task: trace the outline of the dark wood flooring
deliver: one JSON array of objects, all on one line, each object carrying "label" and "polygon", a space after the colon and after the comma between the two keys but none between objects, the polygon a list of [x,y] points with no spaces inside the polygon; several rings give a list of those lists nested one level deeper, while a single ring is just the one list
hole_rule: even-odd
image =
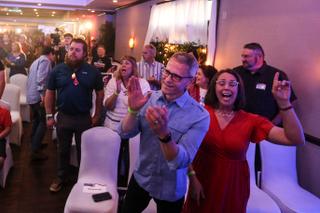
[{"label": "dark wood flooring", "polygon": [[[46,146],[44,148],[44,152],[49,156],[48,160],[40,162],[35,162],[30,160],[30,145],[31,123],[24,123],[24,132],[21,146],[10,146],[12,147],[14,162],[14,166],[11,170],[7,178],[6,186],[4,189],[0,187],[0,213],[56,213],[63,212],[64,206],[69,193],[75,181],[68,184],[58,193],[51,193],[49,190],[49,186],[56,174],[57,161],[56,158],[56,144],[51,141],[51,132],[47,132],[45,139]],[[74,171],[74,176],[76,176],[76,172]]]}]

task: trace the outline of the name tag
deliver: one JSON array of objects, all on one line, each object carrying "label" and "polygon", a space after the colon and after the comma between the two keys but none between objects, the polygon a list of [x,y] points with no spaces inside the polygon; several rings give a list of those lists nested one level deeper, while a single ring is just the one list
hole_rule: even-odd
[{"label": "name tag", "polygon": [[266,88],[266,84],[262,83],[258,83],[256,86],[256,89],[263,90],[267,89]]}]

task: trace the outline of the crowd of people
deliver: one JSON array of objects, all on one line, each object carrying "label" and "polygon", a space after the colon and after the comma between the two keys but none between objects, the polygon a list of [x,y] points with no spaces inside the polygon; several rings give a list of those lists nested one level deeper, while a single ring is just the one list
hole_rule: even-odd
[{"label": "crowd of people", "polygon": [[[49,188],[51,192],[58,192],[68,179],[70,152],[73,135],[75,138],[79,163],[81,156],[81,133],[92,127],[102,125],[119,135],[121,142],[119,161],[125,161],[124,167],[120,162],[118,185],[127,187],[128,171],[129,139],[140,133],[140,146],[138,162],[129,182],[128,189],[121,207],[121,212],[142,212],[152,198],[156,203],[158,212],[245,212],[249,194],[249,172],[246,155],[249,143],[258,143],[265,139],[273,143],[287,145],[296,145],[305,144],[301,124],[295,113],[292,103],[296,98],[285,72],[266,64],[263,48],[257,42],[244,45],[241,56],[242,65],[232,69],[225,69],[218,72],[213,66],[199,64],[194,54],[179,52],[173,55],[166,66],[155,60],[156,48],[150,44],[143,46],[141,62],[130,56],[125,56],[120,60],[121,66],[115,73],[103,45],[95,44],[90,50],[91,61],[87,61],[89,49],[87,44],[82,38],[73,38],[73,34],[65,33],[62,46],[56,46],[44,39],[48,45],[43,45],[41,52],[31,64],[28,70],[27,99],[32,109],[33,121],[31,158],[35,160],[43,160],[48,157],[39,149],[47,128],[56,127],[58,142],[58,169],[57,174]],[[10,68],[10,75],[21,73],[27,75],[26,69],[30,47],[21,44],[26,42],[26,37],[9,45],[4,35],[0,53],[2,61],[0,69],[4,69],[4,65]],[[0,118],[0,167],[5,155],[2,141],[10,130],[10,119]],[[187,178],[189,178],[189,189],[187,193]],[[109,73],[107,82],[102,79]],[[259,159],[257,159],[257,169],[259,169]]]}]

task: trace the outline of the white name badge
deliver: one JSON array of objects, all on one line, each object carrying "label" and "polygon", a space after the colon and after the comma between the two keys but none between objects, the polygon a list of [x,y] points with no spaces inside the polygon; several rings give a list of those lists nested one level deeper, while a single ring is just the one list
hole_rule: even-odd
[{"label": "white name badge", "polygon": [[256,86],[256,89],[263,90],[267,89],[266,88],[266,84],[262,83],[258,83]]}]

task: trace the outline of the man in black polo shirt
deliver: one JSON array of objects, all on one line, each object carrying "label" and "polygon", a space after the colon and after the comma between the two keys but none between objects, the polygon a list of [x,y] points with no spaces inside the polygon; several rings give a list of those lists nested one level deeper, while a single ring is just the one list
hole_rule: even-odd
[{"label": "man in black polo shirt", "polygon": [[1,61],[0,59],[0,100],[4,91],[5,85],[5,68],[2,62]]},{"label": "man in black polo shirt", "polygon": [[[55,123],[53,116],[55,109],[56,91],[57,93],[57,108],[58,112],[56,126],[58,141],[58,176],[50,186],[50,191],[55,192],[60,190],[68,175],[68,171],[70,155],[70,150],[73,134],[75,135],[78,158],[78,162],[80,162],[81,145],[80,144],[81,136],[82,132],[98,124],[102,104],[103,94],[103,85],[101,73],[92,66],[86,63],[85,59],[87,55],[87,45],[85,41],[81,39],[73,39],[67,54],[66,62],[56,66],[50,74],[48,81],[45,99],[45,107],[47,115],[47,126],[52,128]],[[92,91],[95,90],[96,96],[94,115],[91,119],[90,111],[92,104]]]},{"label": "man in black polo shirt", "polygon": [[[242,78],[245,87],[246,105],[245,110],[249,112],[261,115],[267,118],[271,121],[276,125],[281,125],[281,119],[279,113],[279,109],[277,104],[272,94],[272,85],[274,76],[276,72],[280,72],[280,80],[288,80],[287,75],[282,71],[278,69],[268,65],[264,60],[264,52],[260,44],[256,43],[250,43],[245,45],[241,55],[242,61],[242,66],[234,68]],[[293,91],[291,97],[291,102],[297,99]]]},{"label": "man in black polo shirt", "polygon": [[[280,72],[279,80],[288,80],[287,75],[282,71],[267,64],[264,59],[265,55],[263,49],[259,43],[249,43],[244,45],[241,56],[242,62],[242,66],[235,67],[234,69],[241,77],[243,81],[244,85],[246,99],[246,103],[245,110],[249,112],[263,116],[269,119],[274,124],[278,126],[281,125],[281,117],[279,113],[279,108],[272,94],[272,89],[273,79],[276,72]],[[261,166],[260,153],[259,144],[256,147],[256,170],[261,171]],[[291,91],[292,91],[290,100],[293,101],[297,99],[291,87]]]}]

